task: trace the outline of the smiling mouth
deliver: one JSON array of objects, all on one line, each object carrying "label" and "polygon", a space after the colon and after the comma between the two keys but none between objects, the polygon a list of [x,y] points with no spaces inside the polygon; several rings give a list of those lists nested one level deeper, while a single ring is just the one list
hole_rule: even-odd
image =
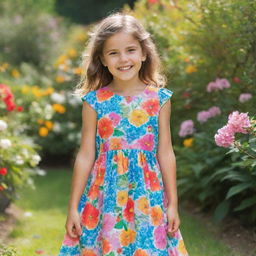
[{"label": "smiling mouth", "polygon": [[128,66],[118,68],[119,71],[125,71],[129,70],[134,66],[132,65]]}]

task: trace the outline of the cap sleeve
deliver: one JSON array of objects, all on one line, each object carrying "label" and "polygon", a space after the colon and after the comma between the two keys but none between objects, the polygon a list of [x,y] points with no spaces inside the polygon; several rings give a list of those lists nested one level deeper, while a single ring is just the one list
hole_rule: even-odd
[{"label": "cap sleeve", "polygon": [[85,100],[97,113],[97,102],[96,93],[95,91],[91,91],[81,97],[81,99],[84,103]]},{"label": "cap sleeve", "polygon": [[168,100],[169,99],[172,97],[173,93],[174,92],[166,88],[160,88],[159,91],[160,107],[162,107]]}]

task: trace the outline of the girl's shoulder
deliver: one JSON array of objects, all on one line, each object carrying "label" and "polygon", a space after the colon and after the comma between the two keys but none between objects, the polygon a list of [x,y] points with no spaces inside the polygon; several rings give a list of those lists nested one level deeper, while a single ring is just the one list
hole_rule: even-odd
[{"label": "girl's shoulder", "polygon": [[161,107],[172,97],[173,93],[173,91],[165,87],[163,87],[151,86],[152,90],[155,90],[157,92],[159,100],[160,106]]}]

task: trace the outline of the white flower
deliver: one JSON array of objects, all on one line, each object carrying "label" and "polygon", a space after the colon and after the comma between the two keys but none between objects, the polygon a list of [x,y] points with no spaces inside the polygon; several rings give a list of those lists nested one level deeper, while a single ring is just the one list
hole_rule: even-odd
[{"label": "white flower", "polygon": [[67,137],[68,139],[68,140],[72,141],[75,140],[75,134],[73,133],[69,133]]},{"label": "white flower", "polygon": [[32,155],[31,160],[37,164],[40,162],[41,158],[39,155]]},{"label": "white flower", "polygon": [[3,130],[7,129],[8,126],[6,122],[2,120],[0,120],[0,131],[5,131]]},{"label": "white flower", "polygon": [[31,217],[33,215],[32,212],[24,212],[24,216],[27,217]]},{"label": "white flower", "polygon": [[54,92],[54,93],[51,94],[51,98],[53,101],[54,102],[61,104],[65,102],[65,96],[59,93]]},{"label": "white flower", "polygon": [[22,151],[23,156],[26,158],[30,157],[29,156],[29,153],[27,149],[25,148],[23,148]]},{"label": "white flower", "polygon": [[6,149],[10,147],[12,144],[10,140],[8,139],[1,139],[0,142],[0,148]]},{"label": "white flower", "polygon": [[73,122],[67,122],[67,127],[71,129],[75,128],[75,123]]},{"label": "white flower", "polygon": [[53,131],[57,133],[59,133],[61,130],[61,126],[59,122],[55,122],[53,127]]},{"label": "white flower", "polygon": [[24,162],[23,158],[19,155],[17,155],[16,158],[15,162],[17,165],[21,165],[25,163]]},{"label": "white flower", "polygon": [[37,169],[36,173],[41,176],[45,176],[46,175],[46,171],[42,169]]}]

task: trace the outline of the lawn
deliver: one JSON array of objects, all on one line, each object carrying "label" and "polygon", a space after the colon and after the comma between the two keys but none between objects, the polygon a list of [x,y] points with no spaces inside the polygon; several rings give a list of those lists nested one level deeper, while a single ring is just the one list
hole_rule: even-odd
[{"label": "lawn", "polygon": [[[36,189],[23,189],[20,194],[20,199],[15,202],[17,206],[23,209],[24,213],[21,217],[10,236],[9,244],[14,245],[18,252],[18,255],[23,256],[43,255],[44,256],[57,256],[64,234],[65,229],[64,227],[66,218],[68,198],[70,189],[71,171],[67,169],[47,170],[47,175],[35,178]],[[208,230],[203,223],[186,213],[180,208],[180,217],[182,224],[180,227],[187,249],[191,256],[241,256],[237,254],[233,254],[223,242],[215,238],[213,233]]]}]

